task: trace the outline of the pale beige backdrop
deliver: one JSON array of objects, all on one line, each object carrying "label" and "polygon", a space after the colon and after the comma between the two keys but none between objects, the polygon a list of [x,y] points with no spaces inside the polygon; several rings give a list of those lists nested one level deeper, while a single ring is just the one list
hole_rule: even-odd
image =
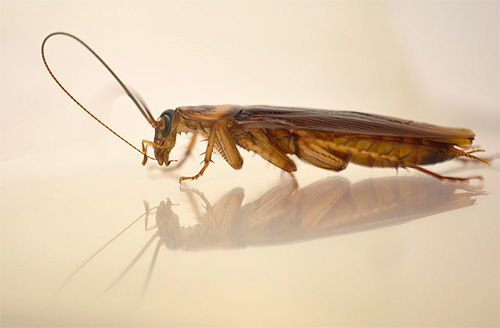
[{"label": "pale beige backdrop", "polygon": [[[60,91],[42,66],[39,47],[45,35],[55,31],[72,32],[90,44],[148,104],[156,117],[165,109],[183,105],[212,104],[259,104],[355,110],[473,129],[488,156],[499,152],[499,3],[495,1],[392,2],[372,1],[0,1],[1,93],[1,234],[0,319],[3,326],[451,326],[495,326],[499,324],[499,164],[462,167],[458,162],[431,167],[433,171],[463,176],[482,174],[485,178],[484,194],[453,196],[455,185],[445,184],[420,185],[420,178],[406,185],[406,177],[422,177],[421,173],[350,166],[339,175],[300,163],[297,176],[301,189],[319,181],[328,185],[325,190],[311,187],[310,198],[280,192],[278,196],[286,200],[284,207],[257,205],[258,199],[287,179],[279,170],[245,151],[245,168],[235,172],[218,156],[201,180],[186,185],[203,192],[222,220],[247,220],[236,236],[220,227],[206,238],[200,232],[213,228],[213,222],[180,232],[200,249],[195,252],[161,250],[147,290],[143,291],[156,241],[122,280],[103,294],[156,232],[145,232],[143,219],[96,257],[55,295],[61,284],[88,256],[144,212],[144,200],[152,207],[169,198],[183,226],[196,225],[197,212],[205,213],[206,202],[179,191],[178,176],[197,173],[204,143],[200,142],[188,164],[178,172],[166,173],[156,169],[154,163],[141,167],[141,156],[94,122]],[[153,137],[151,128],[94,58],[72,40],[59,36],[48,41],[47,56],[59,79],[92,111],[134,144]],[[241,215],[221,215],[219,199],[229,193]],[[187,142],[183,139],[173,155],[178,159]],[[296,230],[286,230],[291,220]],[[395,180],[378,180],[384,177],[400,177]],[[210,250],[215,242],[221,250]]]}]

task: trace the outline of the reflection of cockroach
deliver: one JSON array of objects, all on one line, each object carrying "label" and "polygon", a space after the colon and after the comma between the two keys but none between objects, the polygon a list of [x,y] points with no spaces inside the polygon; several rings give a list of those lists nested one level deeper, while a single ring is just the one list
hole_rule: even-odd
[{"label": "reflection of cockroach", "polygon": [[[142,217],[146,217],[146,230],[157,230],[142,249],[110,287],[117,283],[127,273],[150,246],[157,240],[147,279],[148,282],[154,268],[160,250],[163,245],[170,250],[199,251],[238,249],[249,247],[289,244],[363,231],[367,231],[405,223],[439,213],[443,213],[474,205],[477,196],[484,194],[482,191],[467,184],[443,184],[434,179],[426,177],[395,177],[370,179],[352,184],[346,179],[338,177],[331,177],[297,190],[292,182],[285,183],[271,189],[255,200],[244,204],[244,188],[236,188],[228,192],[213,204],[197,189],[184,189],[192,201],[193,210],[196,214],[196,224],[184,227],[170,200],[160,202],[158,207],[151,208],[146,204],[146,213],[139,217],[91,256],[66,280],[65,284],[86,264]],[[199,214],[192,195],[200,196],[206,210]],[[148,223],[148,216],[154,212],[156,224],[152,226]]]},{"label": "reflection of cockroach", "polygon": [[[176,135],[183,132],[193,134],[193,138],[184,157],[179,164],[187,158],[198,134],[205,136],[208,140],[202,169],[196,175],[189,177],[181,177],[179,181],[194,180],[201,177],[210,164],[214,147],[232,168],[239,169],[243,166],[243,160],[236,146],[256,153],[274,165],[292,175],[297,168],[288,155],[295,155],[304,161],[319,167],[335,171],[344,170],[349,162],[371,167],[413,168],[442,180],[465,181],[474,178],[483,179],[478,176],[466,178],[443,176],[424,169],[421,165],[433,164],[459,157],[464,157],[487,163],[487,161],[471,154],[480,150],[471,147],[475,135],[470,129],[449,128],[383,116],[353,112],[284,107],[220,105],[210,106],[186,106],[165,110],[156,121],[146,106],[134,96],[116,75],[93,50],[75,36],[60,31],[47,36],[42,43],[42,57],[45,65],[52,77],[68,96],[97,121],[144,156],[142,164],[145,165],[149,158],[157,161],[159,165],[168,166],[171,162],[169,155],[176,142]],[[109,71],[133,101],[147,120],[155,130],[154,141],[143,140],[141,151],[116,133],[82,106],[58,81],[47,64],[44,53],[44,47],[47,40],[57,34],[69,36],[84,45]],[[147,147],[154,148],[154,158],[147,156]]]},{"label": "reflection of cockroach", "polygon": [[182,189],[184,191],[198,195],[204,204],[205,212],[197,215],[198,224],[191,226],[182,226],[172,207],[170,200],[161,203],[156,209],[156,224],[159,240],[157,248],[164,244],[168,249],[186,251],[243,248],[244,247],[289,244],[326,237],[386,227],[404,223],[431,215],[470,206],[475,203],[475,197],[484,194],[479,188],[474,188],[466,184],[442,184],[435,180],[425,177],[394,177],[369,179],[352,184],[346,179],[332,176],[300,189],[296,190],[293,183],[286,183],[271,189],[254,201],[244,204],[244,189],[236,188],[221,197],[214,205],[197,189]]}]

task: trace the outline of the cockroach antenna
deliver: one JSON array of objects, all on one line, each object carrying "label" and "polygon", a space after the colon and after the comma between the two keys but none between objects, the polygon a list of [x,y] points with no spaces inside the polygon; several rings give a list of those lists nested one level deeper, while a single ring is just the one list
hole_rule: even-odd
[{"label": "cockroach antenna", "polygon": [[[146,156],[145,152],[140,150],[127,140],[121,136],[98,118],[86,108],[65,88],[52,71],[46,59],[45,52],[45,47],[48,40],[57,35],[61,35],[69,37],[77,41],[93,54],[116,80],[128,96],[133,102],[152,127],[155,128],[159,126],[159,122],[154,119],[151,113],[143,101],[138,97],[134,96],[129,89],[97,53],[84,42],[77,37],[69,33],[63,32],[54,32],[45,37],[41,46],[41,54],[43,62],[50,75],[56,83],[68,96],[71,99],[82,109],[95,120],[117,137],[134,149],[143,155]],[[154,160],[154,158],[148,156],[149,158]]]}]

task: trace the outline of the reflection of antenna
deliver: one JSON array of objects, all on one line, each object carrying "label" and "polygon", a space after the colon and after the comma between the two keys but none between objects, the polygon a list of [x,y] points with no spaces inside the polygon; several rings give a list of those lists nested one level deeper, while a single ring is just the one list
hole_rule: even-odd
[{"label": "reflection of antenna", "polygon": [[[149,247],[154,240],[160,235],[157,231],[149,240],[146,244],[136,256],[122,273],[101,293],[101,296],[108,292],[111,289],[124,277],[135,264],[142,256],[144,253]],[[158,243],[157,248],[158,249],[161,244],[162,243]],[[156,256],[157,252],[155,252]],[[149,277],[148,275],[148,279],[149,281]]]},{"label": "reflection of antenna", "polygon": [[[160,237],[157,243],[145,283],[142,292],[142,297],[145,293],[153,272],[160,249],[163,243],[166,243],[165,238],[161,232],[162,228],[159,226],[164,225],[164,222],[173,219],[178,222],[178,218],[171,209],[172,204],[169,198],[166,203],[162,201],[159,206],[154,208],[156,211],[156,217],[157,224],[148,228],[148,223],[150,211],[148,202],[144,202],[146,208],[145,219],[145,230],[148,231],[158,228],[158,231],[153,235],[129,264],[123,271],[101,294],[101,296],[108,292],[111,289],[124,277],[143,255],[156,238]],[[161,220],[157,217],[160,216]]]},{"label": "reflection of antenna", "polygon": [[[81,264],[75,271],[71,273],[68,277],[61,285],[56,292],[56,297],[60,293],[63,288],[69,283],[76,274],[80,271],[95,257],[100,253],[108,246],[125,232],[143,217],[148,215],[150,211],[149,206],[145,201],[146,212],[134,220],[126,227],[107,242],[96,251]],[[156,210],[156,207],[152,208]]]}]

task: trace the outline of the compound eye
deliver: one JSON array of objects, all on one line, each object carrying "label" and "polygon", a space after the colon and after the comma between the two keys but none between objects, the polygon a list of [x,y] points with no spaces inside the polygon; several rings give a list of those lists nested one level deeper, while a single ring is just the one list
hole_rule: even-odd
[{"label": "compound eye", "polygon": [[164,127],[161,133],[163,137],[167,137],[170,134],[171,130],[171,126],[173,114],[174,110],[166,110],[160,115],[160,119],[164,122]]}]

